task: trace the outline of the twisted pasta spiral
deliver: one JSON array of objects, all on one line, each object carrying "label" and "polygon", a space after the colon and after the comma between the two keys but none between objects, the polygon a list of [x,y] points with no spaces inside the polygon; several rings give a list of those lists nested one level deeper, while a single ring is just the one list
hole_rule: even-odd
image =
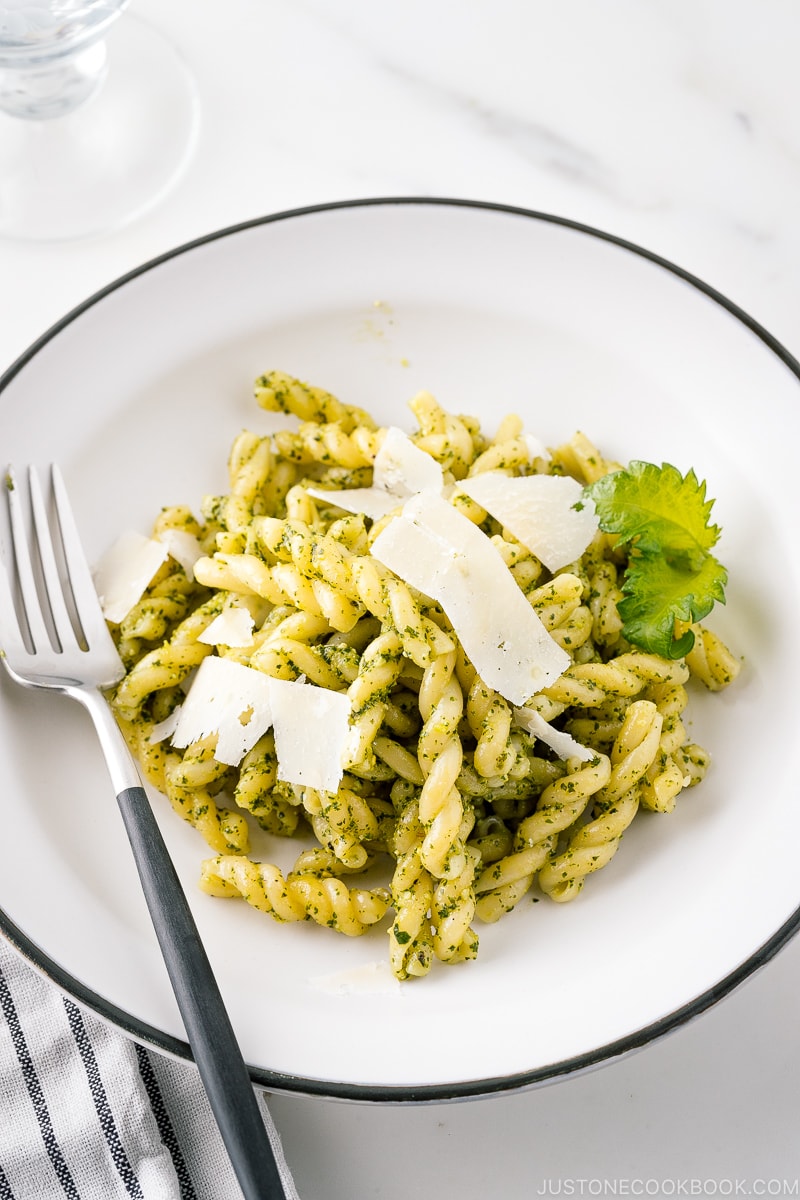
[{"label": "twisted pasta spiral", "polygon": [[336,397],[323,389],[301,381],[283,372],[275,370],[259,376],[255,382],[254,392],[257,403],[263,408],[271,411],[292,414],[305,421],[323,424],[338,422],[348,431],[358,425],[375,429],[375,423],[367,412],[357,407],[344,404]]},{"label": "twisted pasta spiral", "polygon": [[434,951],[438,959],[445,962],[461,962],[478,957],[478,937],[471,925],[476,909],[476,900],[474,886],[475,873],[480,861],[480,856],[476,847],[467,845],[464,856],[464,867],[459,875],[441,879],[435,885],[432,902],[432,910],[434,931],[433,942]]},{"label": "twisted pasta spiral", "polygon": [[169,754],[164,767],[164,778],[166,794],[175,811],[198,830],[212,849],[219,852],[245,853],[249,845],[249,831],[243,815],[226,807],[218,806],[213,795],[215,787],[227,774],[227,770],[213,758],[213,743],[206,739],[189,746],[183,755]]},{"label": "twisted pasta spiral", "polygon": [[566,849],[549,860],[540,870],[538,880],[541,889],[554,900],[565,901],[574,898],[580,890],[586,876],[608,864],[618,849],[623,834],[633,819],[639,806],[639,784],[658,753],[663,719],[653,701],[640,700],[630,705],[611,752],[611,773],[608,782],[596,797],[594,818],[573,834]]},{"label": "twisted pasta spiral", "polygon": [[[718,691],[725,687],[737,677],[741,668],[741,664],[717,635],[700,624],[695,624],[690,627],[695,635],[694,646],[686,657],[686,663],[692,675],[699,679],[710,691]],[[676,628],[676,632],[685,632],[686,626],[680,623]]]},{"label": "twisted pasta spiral", "polygon": [[511,706],[496,692],[486,686],[477,674],[473,672],[474,677],[467,698],[466,711],[468,723],[476,741],[473,757],[473,764],[477,772],[484,777],[495,777],[507,775],[515,763],[515,751],[510,741],[512,718]]},{"label": "twisted pasta spiral", "polygon": [[378,835],[378,822],[367,801],[350,788],[343,785],[333,794],[309,788],[302,789],[302,801],[319,842],[347,867],[357,869],[366,866],[369,852],[364,844],[375,840]]},{"label": "twisted pasta spiral", "polygon": [[418,420],[420,431],[413,437],[418,446],[427,452],[457,479],[465,477],[480,445],[479,431],[476,423],[462,416],[456,416],[445,411],[428,391],[420,391],[410,402],[409,406]]},{"label": "twisted pasta spiral", "polygon": [[242,855],[220,855],[203,861],[199,885],[206,893],[223,898],[241,897],[252,906],[282,922],[311,921],[349,936],[359,936],[382,919],[389,905],[389,893],[384,889],[349,889],[337,875],[321,876],[315,872],[291,872],[285,877],[277,866],[254,861]]},{"label": "twisted pasta spiral", "polygon": [[391,894],[395,915],[389,934],[389,957],[394,974],[401,979],[427,974],[433,962],[433,936],[430,913],[433,902],[433,879],[422,863],[420,853],[424,832],[419,819],[418,795],[413,790],[409,795],[406,790],[395,785],[392,793],[399,810],[392,839],[392,851],[395,858],[395,868],[391,885]]},{"label": "twisted pasta spiral", "polygon": [[419,736],[417,754],[424,780],[419,799],[419,818],[426,831],[420,852],[421,861],[435,878],[453,878],[462,875],[466,865],[465,850],[459,836],[465,809],[456,783],[463,763],[463,750],[458,728],[463,710],[463,695],[454,671],[456,651],[450,651],[436,658],[424,673],[419,695],[419,705],[424,724]]},{"label": "twisted pasta spiral", "polygon": [[212,650],[211,646],[197,640],[223,608],[223,596],[215,595],[201,604],[180,623],[167,641],[149,651],[132,666],[117,688],[112,700],[113,707],[123,718],[134,719],[144,703],[154,692],[180,684],[188,675]]},{"label": "twisted pasta spiral", "polygon": [[611,762],[605,755],[601,755],[588,764],[572,759],[568,765],[568,773],[545,788],[534,812],[519,824],[514,840],[514,850],[483,871],[476,883],[478,915],[485,921],[494,921],[513,908],[527,891],[555,848],[559,835],[577,823],[591,799],[608,784],[611,776]]},{"label": "twisted pasta spiral", "polygon": [[261,827],[269,833],[281,836],[291,836],[298,829],[302,808],[299,799],[291,788],[277,782],[277,756],[275,751],[274,732],[270,729],[247,753],[241,763],[233,794],[236,805],[251,813]]},{"label": "twisted pasta spiral", "polygon": [[568,668],[554,684],[544,690],[543,695],[561,705],[591,708],[602,703],[606,697],[631,697],[637,695],[648,683],[684,683],[690,674],[683,660],[670,661],[653,654],[636,651],[629,651],[605,662],[597,661],[578,663]]},{"label": "twisted pasta spiral", "polygon": [[351,732],[344,764],[345,768],[354,769],[374,761],[373,744],[384,720],[390,694],[402,668],[402,644],[394,631],[379,634],[367,647],[360,658],[358,673],[348,689],[351,711],[350,724]]}]

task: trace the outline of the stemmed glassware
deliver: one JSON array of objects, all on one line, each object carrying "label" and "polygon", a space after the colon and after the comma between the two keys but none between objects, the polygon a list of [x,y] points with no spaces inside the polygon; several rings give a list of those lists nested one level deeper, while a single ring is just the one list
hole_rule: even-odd
[{"label": "stemmed glassware", "polygon": [[199,105],[192,77],[177,52],[155,28],[128,13],[118,22],[130,0],[0,0],[0,236],[34,239],[64,239],[102,232],[123,225],[158,202],[180,177],[196,142]]}]

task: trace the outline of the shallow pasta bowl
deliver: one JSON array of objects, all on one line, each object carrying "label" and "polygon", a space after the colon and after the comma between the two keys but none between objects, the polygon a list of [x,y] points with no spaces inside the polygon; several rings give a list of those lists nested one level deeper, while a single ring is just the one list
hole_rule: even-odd
[{"label": "shallow pasta bowl", "polygon": [[[691,693],[690,734],[712,753],[712,770],[668,815],[646,814],[630,828],[615,859],[568,905],[524,902],[496,925],[482,926],[478,961],[439,968],[422,980],[399,984],[385,970],[385,931],[350,940],[310,924],[280,925],[243,904],[216,900],[196,888],[205,844],[163,801],[155,809],[204,938],[254,1080],[270,1088],[367,1100],[437,1100],[521,1088],[610,1060],[682,1025],[768,962],[800,924],[800,890],[791,841],[779,835],[793,823],[797,788],[789,760],[796,722],[790,702],[800,654],[795,634],[800,558],[793,522],[793,447],[800,428],[800,367],[752,320],[703,283],[634,246],[551,216],[487,205],[433,200],[381,200],[289,212],[216,233],[145,265],[90,299],[44,335],[0,381],[0,442],[7,460],[60,461],[88,552],[95,559],[125,529],[147,531],[160,508],[226,490],[225,458],[234,435],[265,420],[252,398],[253,378],[273,367],[312,381],[388,423],[413,428],[407,402],[420,388],[432,391],[445,408],[478,416],[491,429],[505,412],[520,412],[529,431],[551,446],[583,429],[612,460],[668,461],[705,479],[723,535],[716,550],[729,571],[728,601],[708,621],[744,661],[739,680],[723,694]],[[96,747],[80,715],[1,683],[0,694],[0,819],[14,837],[0,877],[0,924],[14,943],[62,987],[128,1032],[168,1052],[187,1053],[182,1030]]]}]

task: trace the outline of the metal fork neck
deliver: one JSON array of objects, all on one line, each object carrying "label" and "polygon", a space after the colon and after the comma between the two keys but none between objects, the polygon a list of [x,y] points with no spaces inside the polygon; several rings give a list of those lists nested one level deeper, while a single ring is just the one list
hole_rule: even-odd
[{"label": "metal fork neck", "polygon": [[64,692],[80,702],[88,711],[92,719],[101,744],[108,767],[114,789],[117,795],[129,788],[141,786],[142,782],[138,769],[120,728],[106,700],[98,690],[92,687],[72,686],[65,686]]}]

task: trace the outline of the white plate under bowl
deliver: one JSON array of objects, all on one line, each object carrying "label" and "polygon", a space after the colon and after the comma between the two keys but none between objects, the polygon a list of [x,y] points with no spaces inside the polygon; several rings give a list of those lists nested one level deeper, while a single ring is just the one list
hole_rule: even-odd
[{"label": "white plate under bowl", "polygon": [[[765,331],[712,289],[635,246],[553,217],[490,205],[403,199],[326,206],[283,214],[214,234],[147,264],[92,298],[47,333],[0,381],[0,452],[5,461],[61,462],[89,555],[95,558],[122,529],[147,529],[158,508],[225,490],[227,448],[242,427],[262,428],[267,418],[250,397],[253,377],[274,367],[310,380],[389,422],[413,428],[406,402],[426,387],[449,409],[479,415],[489,429],[509,410],[523,413],[528,429],[553,445],[582,428],[611,458],[669,461],[706,479],[723,535],[717,551],[729,570],[728,602],[709,621],[745,661],[739,681],[723,695],[692,694],[690,731],[714,756],[704,784],[683,796],[673,814],[638,817],[615,858],[568,906],[527,900],[495,926],[482,926],[479,960],[401,986],[371,966],[386,958],[386,932],[350,940],[310,925],[281,925],[240,903],[209,899],[195,887],[206,844],[156,796],[155,809],[198,921],[255,1081],[271,1088],[367,1100],[430,1101],[523,1087],[594,1065],[642,1045],[699,1013],[766,962],[796,929],[800,915],[800,873],[797,868],[796,682],[800,675],[796,452],[800,427],[799,366]],[[0,679],[0,822],[4,843],[0,888],[0,923],[12,941],[63,988],[140,1039],[177,1054],[187,1053],[183,1034],[94,735],[78,707],[19,689]]]}]

